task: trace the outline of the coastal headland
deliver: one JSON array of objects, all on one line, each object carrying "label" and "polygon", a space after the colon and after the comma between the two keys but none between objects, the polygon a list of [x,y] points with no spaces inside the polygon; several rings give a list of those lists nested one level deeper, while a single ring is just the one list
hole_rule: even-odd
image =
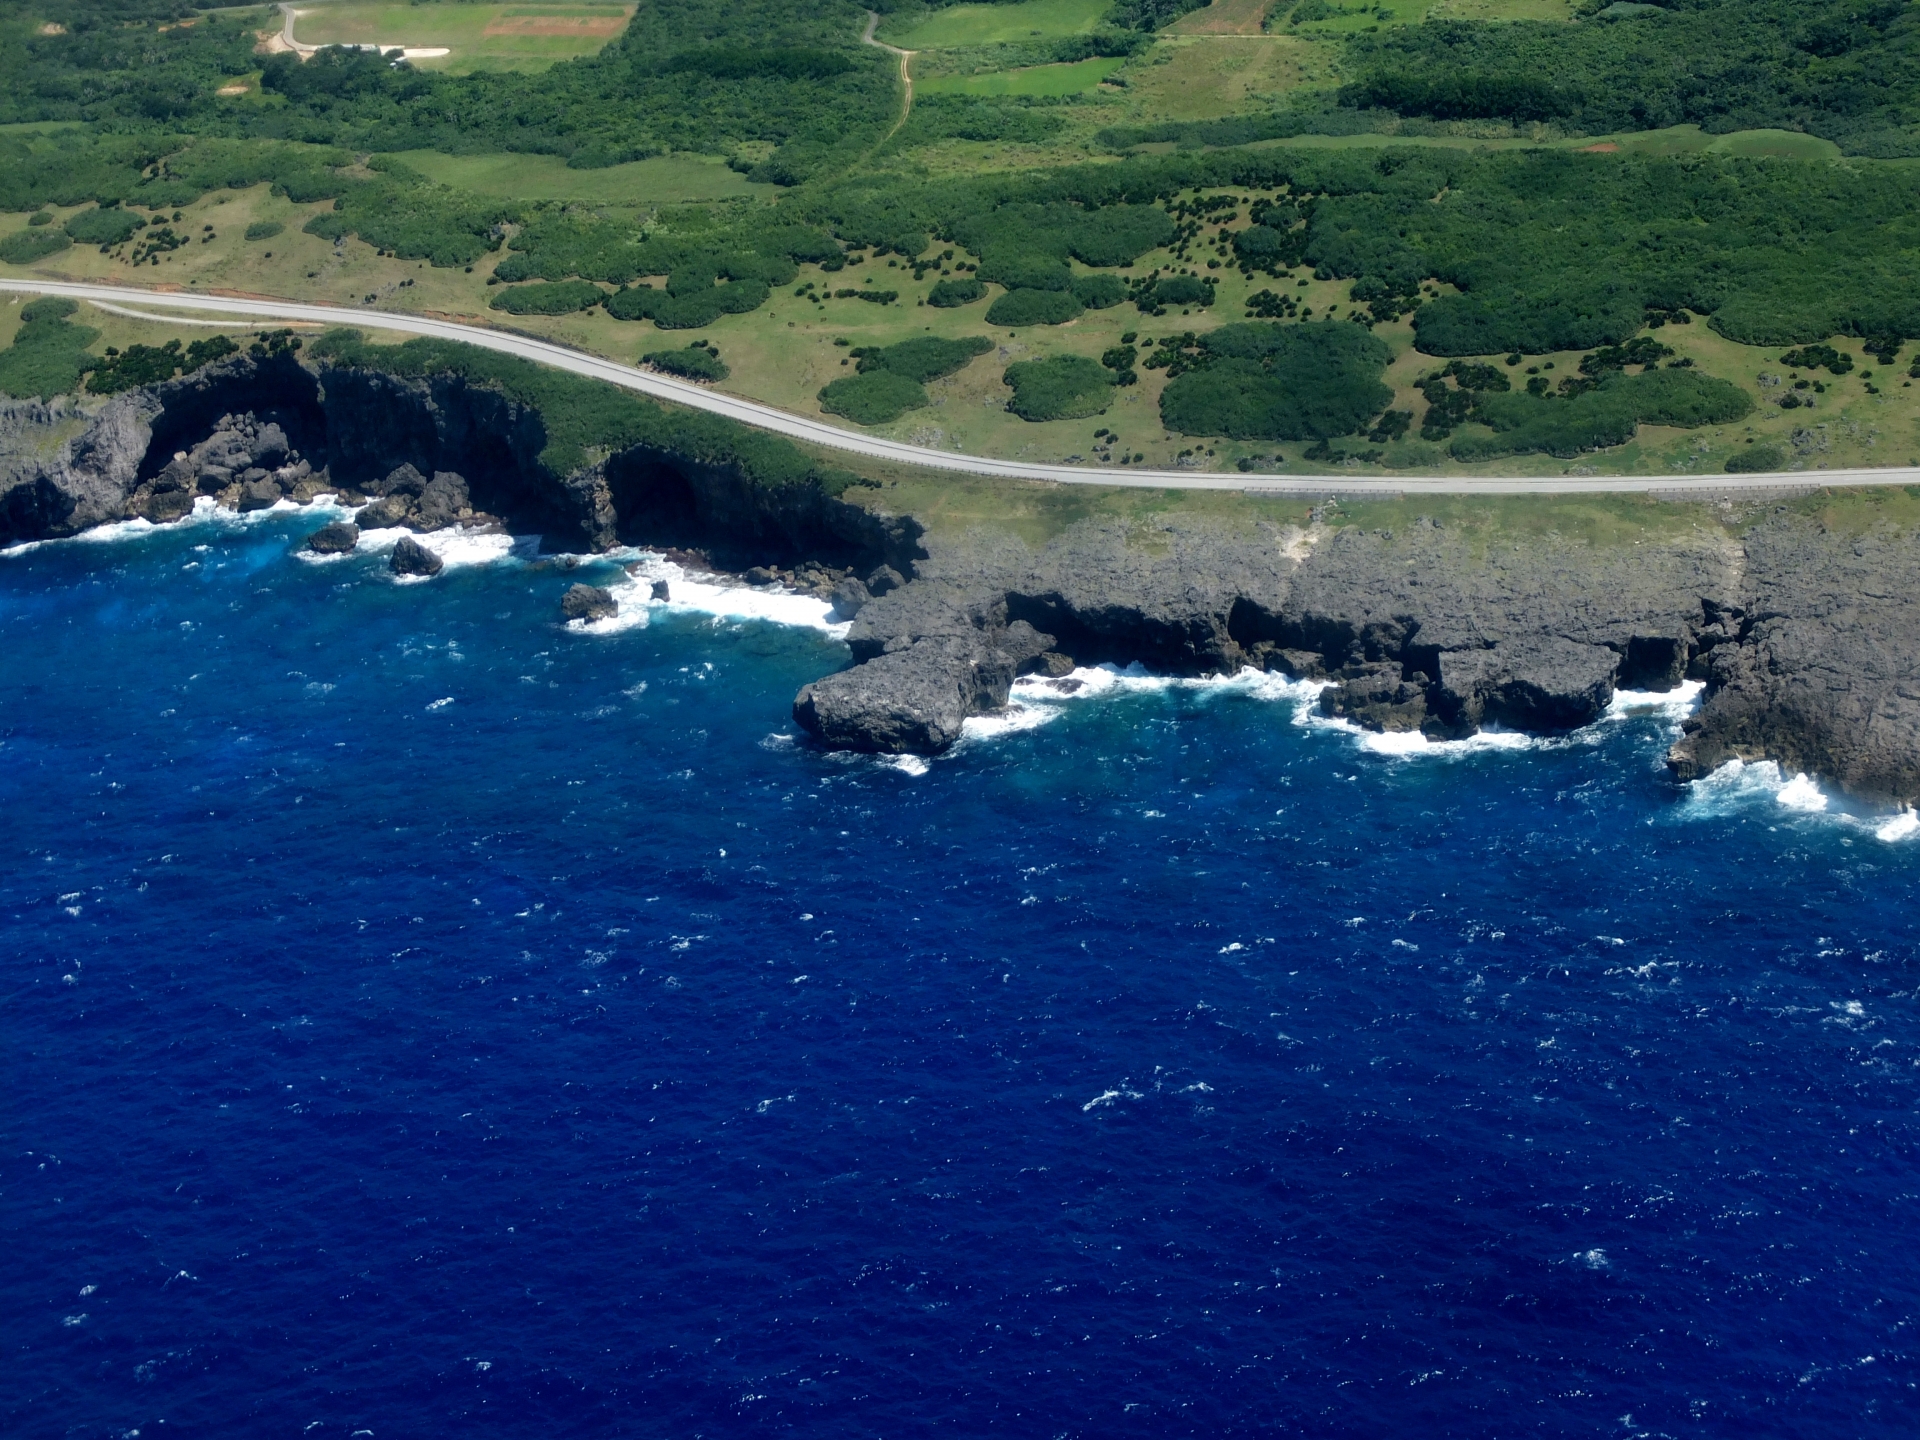
[{"label": "coastal headland", "polygon": [[[1064,677],[1077,664],[1136,661],[1171,674],[1227,674],[1248,666],[1326,681],[1322,709],[1368,728],[1454,739],[1488,727],[1557,734],[1593,721],[1620,690],[1669,691],[1690,679],[1705,682],[1704,704],[1668,758],[1675,778],[1688,781],[1731,759],[1770,759],[1874,803],[1920,801],[1920,559],[1911,540],[1920,512],[1906,487],[1690,497],[1353,497],[1153,492],[915,475],[897,466],[851,474],[777,438],[513,359],[425,340],[379,347],[338,331],[299,347],[283,332],[180,377],[91,404],[13,402],[0,417],[0,542],[58,537],[134,516],[168,524],[201,496],[235,507],[337,492],[356,502],[386,496],[396,467],[460,478],[457,509],[399,512],[398,522],[538,530],[555,549],[672,548],[769,585],[812,586],[848,622],[853,666],[803,688],[794,717],[823,746],[924,755],[953,745],[966,718],[1002,707],[1018,674]],[[279,435],[273,454],[208,463],[210,437],[257,436]]]}]

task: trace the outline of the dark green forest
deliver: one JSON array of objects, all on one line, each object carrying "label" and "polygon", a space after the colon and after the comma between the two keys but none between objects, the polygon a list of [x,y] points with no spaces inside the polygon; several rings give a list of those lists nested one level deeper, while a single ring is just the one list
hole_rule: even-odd
[{"label": "dark green forest", "polygon": [[1838,142],[1846,153],[1874,156],[1920,155],[1920,9],[1907,0],[1655,0],[1660,9],[1638,7],[1617,19],[1606,16],[1604,0],[1580,23],[1436,21],[1357,37],[1348,47],[1347,70],[1361,77],[1341,90],[1342,105],[1445,120],[1489,118],[1557,122],[1586,133],[1641,130],[1693,123],[1712,133],[1755,128],[1797,129]]},{"label": "dark green forest", "polygon": [[[577,167],[603,166],[678,149],[724,154],[749,141],[778,147],[756,167],[761,177],[788,184],[879,139],[897,111],[890,58],[858,43],[866,8],[847,0],[801,5],[789,0],[649,0],[621,37],[600,54],[531,74],[487,72],[458,76],[421,72],[368,52],[327,49],[303,64],[295,55],[257,56],[254,37],[273,12],[209,12],[189,27],[160,28],[190,7],[156,4],[60,6],[67,34],[40,34],[44,5],[0,4],[0,123],[88,120],[124,134],[158,132],[341,145],[364,151],[435,148],[459,154],[509,150],[564,155]],[[261,69],[261,93],[234,98],[216,95],[222,80]]]}]

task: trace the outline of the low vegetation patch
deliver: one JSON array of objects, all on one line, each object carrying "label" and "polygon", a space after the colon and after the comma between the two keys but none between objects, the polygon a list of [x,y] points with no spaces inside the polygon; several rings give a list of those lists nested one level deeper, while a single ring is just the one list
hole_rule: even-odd
[{"label": "low vegetation patch", "polygon": [[1339,321],[1289,325],[1254,322],[1229,325],[1197,337],[1190,334],[1166,340],[1143,364],[1172,373],[1161,399],[1162,420],[1168,429],[1188,434],[1244,439],[1323,440],[1360,431],[1392,401],[1392,391],[1381,378],[1392,353],[1384,342],[1359,325]]},{"label": "low vegetation patch", "polygon": [[73,242],[63,230],[50,228],[21,230],[0,240],[0,261],[15,265],[30,265],[69,248]]},{"label": "low vegetation patch", "polygon": [[78,243],[108,246],[122,243],[148,224],[144,218],[124,209],[97,207],[80,212],[68,219],[64,228],[69,236]]},{"label": "low vegetation patch", "polygon": [[883,348],[856,348],[850,352],[861,374],[882,371],[902,376],[921,384],[956,373],[977,357],[994,348],[991,339],[978,336],[950,339],[924,335]]},{"label": "low vegetation patch", "polygon": [[727,379],[731,370],[719,357],[718,352],[703,342],[697,342],[689,346],[677,349],[661,349],[643,353],[640,361],[656,370],[682,378],[703,382],[715,382]]},{"label": "low vegetation patch", "polygon": [[574,313],[595,307],[607,299],[607,293],[586,281],[562,281],[501,288],[490,301],[490,308],[516,315],[556,315]]},{"label": "low vegetation patch", "polygon": [[1074,319],[1084,313],[1084,307],[1069,290],[1014,289],[1007,292],[996,299],[985,314],[987,322],[996,326],[1014,327],[1061,324]]},{"label": "low vegetation patch", "polygon": [[932,286],[926,302],[935,308],[957,308],[982,300],[987,293],[986,285],[974,278],[941,279]]},{"label": "low vegetation patch", "polygon": [[917,380],[885,370],[873,370],[841,378],[830,383],[819,392],[818,403],[824,412],[843,416],[865,427],[891,422],[910,410],[924,407],[930,402],[923,387]]},{"label": "low vegetation patch", "polygon": [[1477,395],[1471,417],[1492,428],[1493,436],[1459,436],[1449,447],[1456,460],[1475,461],[1522,453],[1546,453],[1562,459],[1627,442],[1642,422],[1686,428],[1737,421],[1753,410],[1752,399],[1735,385],[1690,369],[1661,369],[1634,375],[1614,371],[1594,388],[1563,397],[1519,392]]},{"label": "low vegetation patch", "polygon": [[105,352],[105,358],[94,365],[87,377],[86,390],[96,394],[111,394],[145,385],[157,384],[238,351],[240,347],[229,337],[216,335],[185,345],[175,338],[158,347],[134,343],[123,352],[110,346]]},{"label": "low vegetation patch", "polygon": [[1008,408],[1025,420],[1034,422],[1088,417],[1103,412],[1111,402],[1115,377],[1099,363],[1081,356],[1059,356],[1041,360],[1017,362],[1008,366],[1003,379],[1014,393]]},{"label": "low vegetation patch", "polygon": [[1777,444],[1763,443],[1748,446],[1736,452],[1725,461],[1724,470],[1728,473],[1746,473],[1777,472],[1786,469],[1787,457]]},{"label": "low vegetation patch", "polygon": [[10,346],[0,353],[0,392],[17,399],[36,398],[46,399],[76,391],[82,375],[97,362],[87,351],[100,332],[90,327],[72,324],[69,318],[79,309],[75,301],[61,297],[47,297],[27,303],[21,310],[21,323]]}]

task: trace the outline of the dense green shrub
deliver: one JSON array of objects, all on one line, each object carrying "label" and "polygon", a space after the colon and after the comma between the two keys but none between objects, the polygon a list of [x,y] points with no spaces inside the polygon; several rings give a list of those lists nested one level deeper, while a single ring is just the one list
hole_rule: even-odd
[{"label": "dense green shrub", "polygon": [[1233,249],[1242,262],[1254,268],[1266,270],[1290,268],[1300,263],[1304,257],[1307,234],[1305,229],[1283,229],[1265,224],[1256,224],[1234,233],[1232,243]]},{"label": "dense green shrub", "polygon": [[1476,396],[1472,417],[1493,428],[1494,436],[1462,436],[1452,441],[1451,452],[1457,459],[1472,461],[1512,454],[1543,452],[1562,458],[1627,442],[1641,422],[1686,428],[1734,422],[1752,411],[1752,399],[1736,386],[1690,369],[1666,369],[1630,375],[1617,370],[1596,387],[1561,399],[1522,392]]},{"label": "dense green shrub", "polygon": [[1067,291],[1072,287],[1073,277],[1069,264],[1061,257],[1011,251],[1002,245],[989,248],[978,269],[978,279],[1000,284],[1008,289]]},{"label": "dense green shrub", "polygon": [[1875,0],[1675,0],[1660,10],[1631,11],[1613,24],[1605,14],[1578,25],[1543,21],[1447,22],[1391,27],[1350,40],[1342,68],[1359,78],[1340,91],[1340,103],[1441,119],[1561,120],[1589,134],[1695,124],[1714,132],[1763,127],[1800,129],[1835,140],[1854,154],[1920,154],[1920,135],[1912,128],[1920,89],[1920,55],[1909,5]]},{"label": "dense green shrub", "polygon": [[860,373],[884,371],[922,383],[958,372],[975,358],[994,348],[992,340],[981,336],[948,339],[929,335],[915,338],[885,348],[857,349],[851,352]]},{"label": "dense green shrub", "polygon": [[730,369],[717,354],[702,344],[697,343],[680,349],[661,349],[642,354],[641,361],[657,370],[683,378],[706,382],[716,382],[729,378]]},{"label": "dense green shrub", "polygon": [[941,279],[933,285],[927,299],[928,305],[940,308],[955,308],[976,302],[986,296],[986,286],[977,279],[967,278]]},{"label": "dense green shrub", "polygon": [[894,143],[906,147],[951,138],[986,142],[1040,144],[1055,137],[1065,125],[1062,117],[1050,110],[996,97],[937,94],[917,95],[910,120]]},{"label": "dense green shrub", "polygon": [[75,301],[61,297],[48,297],[28,303],[21,309],[21,323],[10,346],[0,353],[0,394],[19,399],[35,397],[43,399],[76,391],[82,375],[96,362],[86,349],[100,333],[92,328],[71,324],[68,318],[78,310]]},{"label": "dense green shrub", "polygon": [[1855,364],[1854,357],[1849,353],[1839,351],[1826,344],[1813,344],[1791,350],[1782,355],[1779,364],[1799,369],[1813,369],[1824,368],[1836,375],[1843,375],[1852,371]]},{"label": "dense green shrub", "polygon": [[1016,362],[1008,366],[1004,374],[1005,383],[1015,392],[1008,408],[1025,420],[1036,422],[1087,417],[1104,411],[1111,401],[1115,381],[1109,371],[1094,361],[1081,356],[1059,356],[1046,359]]},{"label": "dense green shrub", "polygon": [[1074,277],[1070,290],[1076,301],[1088,309],[1107,309],[1119,304],[1128,297],[1128,287],[1117,276],[1094,274]]},{"label": "dense green shrub", "polygon": [[63,231],[48,227],[17,232],[0,240],[0,261],[15,265],[29,265],[70,247],[72,241]]},{"label": "dense green shrub", "polygon": [[1778,445],[1766,443],[1752,445],[1736,452],[1725,461],[1724,470],[1728,473],[1746,473],[1777,472],[1786,469],[1787,457]]},{"label": "dense green shrub", "polygon": [[1083,307],[1070,291],[1018,289],[1009,291],[996,299],[985,314],[987,322],[994,325],[1012,327],[1061,324],[1076,318],[1084,312]]},{"label": "dense green shrub", "polygon": [[1170,307],[1212,306],[1215,296],[1215,286],[1196,277],[1174,275],[1149,280],[1135,290],[1135,305],[1144,313],[1159,313]]},{"label": "dense green shrub", "polygon": [[818,403],[823,411],[843,416],[864,427],[890,422],[909,410],[924,407],[929,403],[924,388],[917,381],[882,369],[840,378],[830,383],[819,392]]},{"label": "dense green shrub", "polygon": [[109,348],[87,376],[85,389],[94,394],[112,394],[140,386],[160,383],[182,372],[191,372],[205,364],[238,352],[239,346],[231,339],[221,334],[191,342],[183,350],[180,340],[172,340],[159,347],[135,344],[122,351]]},{"label": "dense green shrub", "polygon": [[681,294],[645,286],[632,286],[605,298],[606,308],[615,318],[626,320],[650,319],[661,329],[692,329],[704,327],[725,314],[747,313],[765,302],[770,288],[760,281],[741,281],[722,285],[710,283],[703,288],[684,287]]},{"label": "dense green shrub", "polygon": [[124,351],[109,350],[105,358],[87,375],[86,390],[96,394],[111,394],[145,385],[155,384],[173,377],[180,370],[182,342],[176,339],[157,347],[134,343]]},{"label": "dense green shrub", "polygon": [[97,207],[79,213],[69,218],[64,228],[73,240],[83,244],[102,245],[115,245],[127,240],[147,223],[144,218],[123,209]]},{"label": "dense green shrub", "polygon": [[244,232],[244,237],[247,241],[254,242],[275,238],[284,231],[283,223],[276,221],[255,221],[247,226]]},{"label": "dense green shrub", "polygon": [[515,315],[556,315],[572,313],[592,308],[607,299],[607,292],[587,282],[575,280],[506,287],[497,291],[489,303],[491,308]]},{"label": "dense green shrub", "polygon": [[1179,348],[1189,361],[1168,382],[1160,404],[1166,428],[1188,434],[1276,440],[1326,439],[1360,430],[1392,401],[1392,391],[1380,379],[1392,353],[1384,342],[1359,325],[1333,321],[1288,325],[1253,322],[1225,326]]}]

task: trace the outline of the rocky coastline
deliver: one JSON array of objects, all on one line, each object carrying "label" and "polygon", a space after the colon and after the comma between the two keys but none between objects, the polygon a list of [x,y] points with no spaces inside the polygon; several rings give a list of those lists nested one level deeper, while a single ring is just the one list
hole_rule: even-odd
[{"label": "rocky coastline", "polygon": [[[1324,681],[1322,710],[1369,728],[1456,739],[1488,726],[1554,734],[1593,722],[1619,690],[1667,691],[1691,678],[1705,682],[1704,702],[1667,758],[1674,777],[1689,781],[1732,759],[1771,759],[1874,803],[1920,802],[1920,545],[1891,525],[1844,533],[1778,506],[1734,529],[1707,527],[1656,542],[1592,545],[1548,537],[1502,545],[1425,519],[1395,530],[1356,528],[1323,509],[1308,524],[1232,527],[1176,517],[1143,524],[1087,519],[1037,549],[1001,532],[934,539],[915,522],[806,487],[765,490],[736,468],[640,445],[602,455],[564,475],[541,464],[546,432],[538,411],[454,375],[401,379],[368,368],[307,364],[284,352],[237,356],[83,412],[69,403],[7,405],[0,415],[0,545],[67,534],[128,517],[177,520],[203,495],[238,510],[332,492],[367,504],[359,523],[427,530],[453,525],[541,532],[552,546],[602,552],[623,544],[689,548],[750,582],[799,589],[830,601],[848,627],[853,666],[801,689],[793,717],[821,745],[870,752],[934,754],[953,745],[966,719],[1006,706],[1014,678],[1114,660],[1181,674],[1231,673],[1248,666]],[[566,602],[577,619],[604,614],[603,594],[581,586]],[[316,549],[351,549],[350,526],[331,525],[314,537]],[[410,552],[394,561],[417,575],[432,569]]]}]

